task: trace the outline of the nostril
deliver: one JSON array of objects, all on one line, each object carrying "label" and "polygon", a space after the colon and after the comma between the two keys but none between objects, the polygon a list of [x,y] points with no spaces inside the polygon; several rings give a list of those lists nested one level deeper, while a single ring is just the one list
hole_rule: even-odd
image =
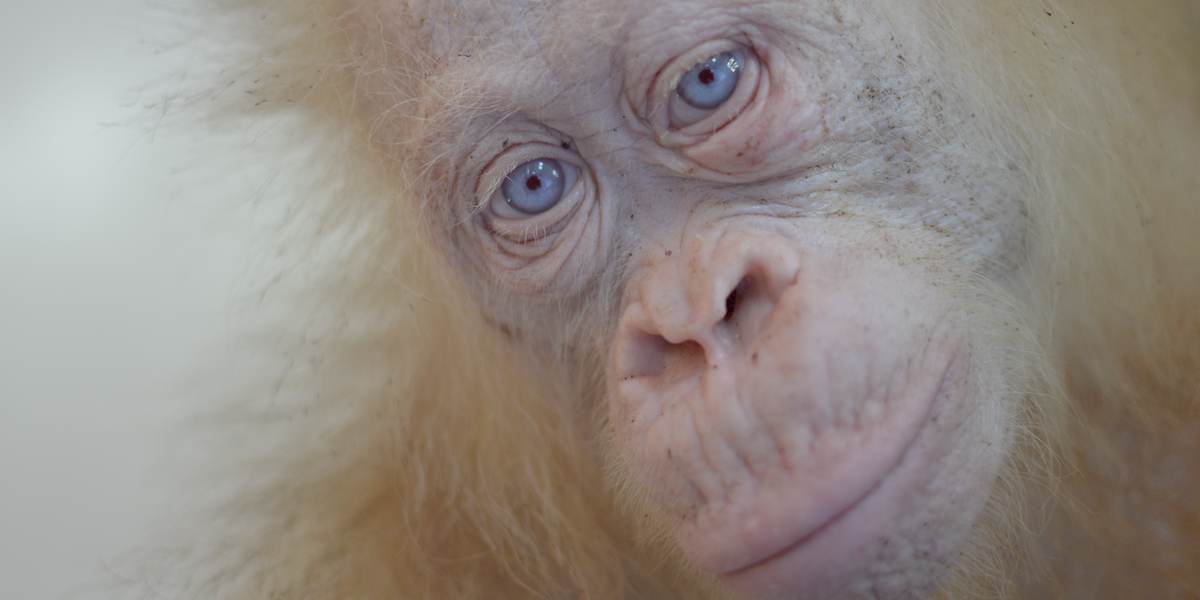
[{"label": "nostril", "polygon": [[731,320],[735,310],[736,310],[738,297],[738,288],[734,288],[725,300],[725,314],[722,321],[727,322]]},{"label": "nostril", "polygon": [[729,294],[725,300],[725,313],[720,323],[728,325],[732,322],[741,302],[745,299],[745,294],[750,284],[749,278],[744,278],[734,288]]}]

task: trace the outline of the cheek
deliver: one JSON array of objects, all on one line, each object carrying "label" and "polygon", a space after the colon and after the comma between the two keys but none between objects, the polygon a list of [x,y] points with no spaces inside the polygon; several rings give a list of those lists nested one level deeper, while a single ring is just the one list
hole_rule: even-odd
[{"label": "cheek", "polygon": [[[902,598],[931,596],[948,575],[987,500],[1007,447],[1012,404],[1000,400],[1001,388],[987,381],[992,376],[978,371],[967,354],[954,362],[927,418],[898,464],[856,505],[789,550],[763,563],[718,576],[727,585],[752,599],[795,598],[795,590],[803,586],[802,598]],[[853,447],[849,452],[864,451]]]}]

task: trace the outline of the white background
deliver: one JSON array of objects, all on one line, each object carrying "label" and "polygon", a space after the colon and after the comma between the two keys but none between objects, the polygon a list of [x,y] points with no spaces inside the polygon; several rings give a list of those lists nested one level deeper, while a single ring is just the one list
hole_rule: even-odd
[{"label": "white background", "polygon": [[206,179],[204,161],[189,143],[154,130],[154,122],[128,105],[148,102],[137,90],[171,68],[145,39],[162,32],[168,17],[154,12],[141,0],[42,0],[6,3],[0,10],[0,600],[59,600],[108,597],[112,580],[121,578],[121,557],[153,539],[151,524],[161,523],[173,494],[170,455],[181,419],[197,406],[185,394],[196,365],[222,353],[233,337],[226,313],[244,276],[251,220],[194,183]]}]

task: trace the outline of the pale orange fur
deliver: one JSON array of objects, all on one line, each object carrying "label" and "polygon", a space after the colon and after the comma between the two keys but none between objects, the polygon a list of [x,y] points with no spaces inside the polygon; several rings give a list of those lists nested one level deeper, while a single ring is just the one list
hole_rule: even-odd
[{"label": "pale orange fur", "polygon": [[[247,418],[247,424],[271,421],[269,443],[249,427],[244,490],[209,519],[217,521],[167,575],[154,575],[152,587],[203,598],[722,598],[729,594],[683,560],[651,507],[620,482],[620,469],[609,464],[600,373],[571,373],[575,387],[555,387],[464,299],[418,231],[406,190],[418,165],[394,163],[398,151],[371,147],[353,99],[359,63],[341,23],[354,4],[333,0],[215,0],[200,37],[217,37],[217,70],[190,91],[174,92],[170,100],[211,113],[227,131],[255,127],[252,145],[285,164],[274,195],[290,207],[280,243],[311,276],[293,333],[301,341],[284,349],[297,369],[267,377],[277,388],[267,419]],[[1005,283],[1026,368],[1011,379],[1025,388],[1016,448],[944,597],[1155,598],[1200,597],[1200,127],[1200,4],[1183,1],[944,2],[929,2],[929,18],[964,93],[976,95],[1029,157],[1030,254],[1015,258],[1019,277]],[[410,69],[415,92],[427,67],[416,48],[372,48],[389,61],[365,66]],[[575,323],[578,328],[605,328],[608,323]]]}]

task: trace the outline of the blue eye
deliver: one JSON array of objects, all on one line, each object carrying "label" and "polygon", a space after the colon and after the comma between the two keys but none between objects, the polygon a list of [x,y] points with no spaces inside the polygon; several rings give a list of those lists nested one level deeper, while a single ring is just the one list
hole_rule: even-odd
[{"label": "blue eye", "polygon": [[558,161],[548,158],[539,158],[521,164],[508,175],[501,186],[501,192],[507,205],[523,215],[535,215],[546,211],[553,207],[563,198],[566,187],[566,174],[562,166]]},{"label": "blue eye", "polygon": [[737,88],[742,68],[740,52],[730,51],[712,57],[698,64],[683,75],[675,89],[679,98],[692,107],[704,110],[715,109],[729,99]]}]

